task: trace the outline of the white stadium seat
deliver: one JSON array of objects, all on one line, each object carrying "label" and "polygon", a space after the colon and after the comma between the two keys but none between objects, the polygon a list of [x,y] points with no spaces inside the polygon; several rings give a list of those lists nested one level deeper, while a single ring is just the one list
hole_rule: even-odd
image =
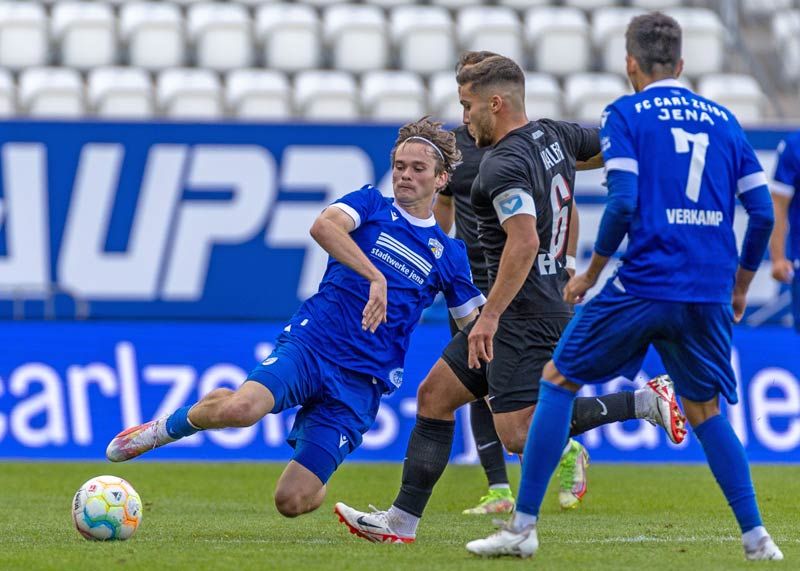
[{"label": "white stadium seat", "polygon": [[704,97],[708,98],[728,108],[742,124],[751,124],[759,122],[763,119],[765,96],[757,82],[754,78],[748,75],[736,74],[712,74],[701,77],[698,81],[698,93]]},{"label": "white stadium seat", "polygon": [[226,79],[225,97],[227,106],[235,117],[253,119],[286,119],[291,117],[291,89],[286,75],[279,71],[258,69],[243,69],[229,72]]},{"label": "white stadium seat", "polygon": [[562,119],[563,113],[561,103],[563,97],[557,82],[554,77],[548,74],[527,72],[525,75],[525,94],[526,110],[529,118],[533,119],[538,118],[543,118]]},{"label": "white stadium seat", "polygon": [[420,73],[429,73],[446,70],[452,70],[455,62],[455,45],[452,19],[446,9],[436,6],[415,6],[400,6],[391,11],[390,28],[393,45],[396,47],[400,68]]},{"label": "white stadium seat", "polygon": [[350,0],[303,0],[302,4],[303,3],[318,9],[323,9],[330,6],[347,3]]},{"label": "white stadium seat", "polygon": [[138,119],[151,117],[154,113],[153,94],[153,88],[149,75],[142,69],[127,67],[103,67],[92,70],[88,76],[87,94],[90,109],[98,116],[105,117]]},{"label": "white stadium seat", "polygon": [[683,4],[682,0],[630,0],[631,6],[641,8],[648,11],[659,10],[680,6]]},{"label": "white stadium seat", "polygon": [[510,58],[523,65],[522,37],[520,21],[515,11],[508,7],[494,6],[475,6],[461,9],[458,14],[456,28],[458,33],[460,46],[464,50],[486,50],[498,53]]},{"label": "white stadium seat", "polygon": [[522,11],[536,7],[542,7],[552,5],[555,0],[497,0],[498,5],[510,7],[518,11]]},{"label": "white stadium seat", "polygon": [[9,71],[7,70],[0,69],[0,116],[5,117],[10,117],[16,115],[16,91],[12,77]]},{"label": "white stadium seat", "polygon": [[255,25],[257,42],[263,48],[265,65],[270,68],[289,72],[320,67],[321,44],[319,19],[314,9],[308,5],[298,4],[279,3],[258,8]]},{"label": "white stadium seat", "polygon": [[800,78],[800,10],[791,10],[777,13],[773,17],[771,26],[775,49],[779,56],[784,77],[792,82]]},{"label": "white stadium seat", "polygon": [[539,71],[561,75],[579,72],[589,69],[590,63],[590,48],[589,25],[586,17],[582,11],[575,8],[561,7],[541,7],[527,11],[525,17],[525,38],[533,67]]},{"label": "white stadium seat", "polygon": [[222,103],[220,82],[216,74],[209,70],[185,68],[172,68],[160,72],[157,81],[156,92],[159,111],[168,117],[186,119],[213,119],[222,116]]},{"label": "white stadium seat", "polygon": [[619,97],[629,92],[625,82],[619,75],[606,73],[583,73],[571,75],[566,79],[564,87],[566,108],[575,120],[598,123],[605,107]]},{"label": "white stadium seat", "polygon": [[595,49],[601,53],[601,68],[605,71],[625,75],[626,66],[625,59],[626,54],[625,41],[625,32],[632,18],[646,12],[640,9],[636,8],[609,7],[596,10],[593,14],[592,23],[592,39]]},{"label": "white stadium seat", "polygon": [[299,73],[295,79],[295,106],[303,118],[319,120],[354,120],[360,117],[359,96],[355,80],[349,73],[338,71],[313,70]]},{"label": "white stadium seat", "polygon": [[188,9],[187,25],[189,37],[194,46],[196,59],[199,66],[219,71],[245,67],[251,64],[253,57],[252,26],[246,9],[242,6],[234,4],[213,3],[194,4]]},{"label": "white stadium seat", "polygon": [[0,2],[0,66],[15,70],[36,66],[45,65],[48,61],[48,26],[45,12],[41,5],[27,2]]},{"label": "white stadium seat", "polygon": [[52,36],[59,48],[62,65],[82,69],[113,64],[116,60],[117,41],[116,28],[116,21],[109,5],[93,2],[62,2],[53,7],[51,20]]},{"label": "white stadium seat", "polygon": [[740,3],[743,14],[756,17],[765,17],[781,11],[793,8],[797,4],[792,0],[742,0]]},{"label": "white stadium seat", "polygon": [[429,82],[429,108],[432,115],[437,118],[443,120],[456,124],[461,124],[463,119],[463,109],[459,101],[458,92],[458,87],[455,76],[454,71],[443,71],[432,75]]},{"label": "white stadium seat", "polygon": [[407,121],[419,119],[426,114],[427,101],[425,87],[418,75],[405,71],[374,71],[366,73],[362,79],[362,103],[367,116],[373,119],[392,121]]},{"label": "white stadium seat", "polygon": [[382,69],[387,66],[389,53],[386,30],[386,24],[382,10],[375,6],[352,4],[342,4],[325,8],[323,19],[323,29],[325,41],[331,50],[333,67],[337,69],[354,72],[359,72]]},{"label": "white stadium seat", "polygon": [[480,5],[484,2],[481,0],[431,0],[431,4],[443,7],[452,10],[457,10],[465,7],[472,6]]},{"label": "white stadium seat", "polygon": [[401,6],[409,6],[417,4],[416,0],[364,0],[364,3],[373,5],[378,6],[385,9],[389,9]]},{"label": "white stadium seat", "polygon": [[241,4],[248,8],[253,8],[257,9],[266,5],[274,4],[280,2],[280,0],[232,0],[236,3]]},{"label": "white stadium seat", "polygon": [[73,69],[44,67],[27,69],[20,74],[19,81],[19,106],[23,114],[39,117],[56,118],[73,118],[82,116],[85,110],[84,105],[84,87],[79,73]]},{"label": "white stadium seat", "polygon": [[127,54],[131,65],[144,68],[152,71],[184,65],[185,59],[185,29],[179,9],[175,5],[158,2],[136,2],[123,5],[120,10],[120,34],[123,44],[127,46]]},{"label": "white stadium seat", "polygon": [[716,73],[722,70],[726,51],[725,42],[726,31],[719,17],[711,9],[699,8],[681,8],[664,11],[676,19],[682,28],[684,69],[683,73],[692,78],[711,73]]},{"label": "white stadium seat", "polygon": [[577,8],[587,11],[591,11],[600,8],[612,7],[620,3],[619,0],[564,0],[564,5]]}]

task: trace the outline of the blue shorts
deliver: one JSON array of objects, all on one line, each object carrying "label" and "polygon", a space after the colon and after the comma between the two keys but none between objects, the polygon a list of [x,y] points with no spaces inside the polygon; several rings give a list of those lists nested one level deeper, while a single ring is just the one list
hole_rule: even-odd
[{"label": "blue shorts", "polygon": [[275,399],[274,414],[301,404],[287,441],[295,450],[293,459],[317,475],[324,484],[347,456],[361,444],[363,435],[373,424],[377,414],[382,392],[382,385],[370,375],[344,369],[322,357],[288,335],[283,334],[271,355],[249,373],[248,381],[258,381],[270,390]]},{"label": "blue shorts", "polygon": [[660,355],[667,371],[674,382],[676,393],[692,401],[706,402],[721,393],[730,404],[737,403],[736,380],[730,362],[731,356],[733,315],[731,304],[678,302],[639,298],[624,292],[616,278],[611,278],[605,286],[568,325],[554,353],[553,359],[559,372],[569,380],[581,384],[606,382],[618,376],[633,378],[640,370],[648,348],[652,344]]}]

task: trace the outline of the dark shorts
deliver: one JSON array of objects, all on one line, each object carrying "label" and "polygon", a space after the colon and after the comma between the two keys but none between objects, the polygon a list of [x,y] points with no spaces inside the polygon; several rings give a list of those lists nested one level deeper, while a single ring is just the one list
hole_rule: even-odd
[{"label": "dark shorts", "polygon": [[271,391],[275,399],[274,413],[300,405],[292,430],[286,441],[295,449],[294,459],[317,475],[324,484],[345,458],[361,444],[363,435],[372,426],[378,411],[382,390],[381,384],[370,375],[347,370],[325,359],[299,342],[283,334],[270,356],[250,372],[247,380],[260,382]]},{"label": "dark shorts", "polygon": [[667,372],[673,380],[678,395],[697,402],[709,401],[720,393],[731,405],[737,402],[736,379],[730,362],[731,358],[733,313],[730,303],[698,303],[645,299],[626,293],[617,279],[610,279],[599,294],[591,300],[570,324],[556,350],[554,360],[557,370],[570,381],[581,384],[606,382],[620,375],[632,379],[640,370],[648,348],[652,344],[660,355]]},{"label": "dark shorts", "polygon": [[473,326],[474,322],[455,335],[443,352],[442,357],[466,388],[478,398],[488,397],[489,405],[494,413],[512,412],[534,405],[538,399],[539,383],[543,368],[550,359],[562,333],[569,322],[570,317],[538,318],[512,318],[501,318],[493,344],[494,356],[492,362],[477,369],[470,369],[468,365],[468,335]]}]

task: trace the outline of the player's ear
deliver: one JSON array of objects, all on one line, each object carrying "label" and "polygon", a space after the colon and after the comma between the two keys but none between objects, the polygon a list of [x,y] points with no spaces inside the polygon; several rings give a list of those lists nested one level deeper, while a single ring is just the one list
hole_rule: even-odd
[{"label": "player's ear", "polygon": [[500,95],[496,94],[492,95],[489,103],[489,108],[492,113],[496,113],[499,112],[503,105],[503,99]]},{"label": "player's ear", "polygon": [[436,180],[436,191],[437,193],[444,189],[447,185],[449,181],[450,176],[448,172],[443,170],[442,172],[437,175]]},{"label": "player's ear", "polygon": [[674,76],[676,78],[680,77],[683,71],[684,67],[684,62],[683,58],[680,58],[677,64],[676,64]]}]

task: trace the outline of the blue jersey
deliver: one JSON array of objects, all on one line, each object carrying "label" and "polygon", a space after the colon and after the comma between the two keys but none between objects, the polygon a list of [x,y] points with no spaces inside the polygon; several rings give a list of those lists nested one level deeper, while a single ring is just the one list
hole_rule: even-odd
[{"label": "blue jersey", "polygon": [[800,132],[792,134],[779,144],[778,151],[778,158],[771,190],[775,193],[791,197],[788,214],[789,232],[789,240],[787,258],[792,259],[800,259],[800,199],[796,189],[800,188]]},{"label": "blue jersey", "polygon": [[341,367],[354,371],[371,375],[384,383],[388,393],[402,384],[404,361],[411,333],[419,322],[423,310],[431,305],[437,294],[442,291],[453,318],[463,318],[485,302],[485,298],[472,283],[467,253],[463,242],[450,238],[440,230],[432,216],[428,219],[417,219],[395,206],[374,187],[366,186],[333,203],[332,207],[340,208],[354,220],[355,228],[350,235],[370,260],[386,277],[388,288],[387,323],[381,324],[374,333],[362,330],[362,312],[369,298],[369,281],[331,257],[318,292],[303,303],[285,329],[293,336]]},{"label": "blue jersey", "polygon": [[642,298],[692,302],[730,302],[738,259],[733,223],[736,196],[766,184],[766,177],[738,122],[729,110],[692,92],[675,80],[664,80],[651,84],[639,93],[622,97],[606,108],[601,127],[601,141],[606,169],[628,171],[638,175],[638,201],[628,231],[628,245],[618,276],[626,291]]}]

